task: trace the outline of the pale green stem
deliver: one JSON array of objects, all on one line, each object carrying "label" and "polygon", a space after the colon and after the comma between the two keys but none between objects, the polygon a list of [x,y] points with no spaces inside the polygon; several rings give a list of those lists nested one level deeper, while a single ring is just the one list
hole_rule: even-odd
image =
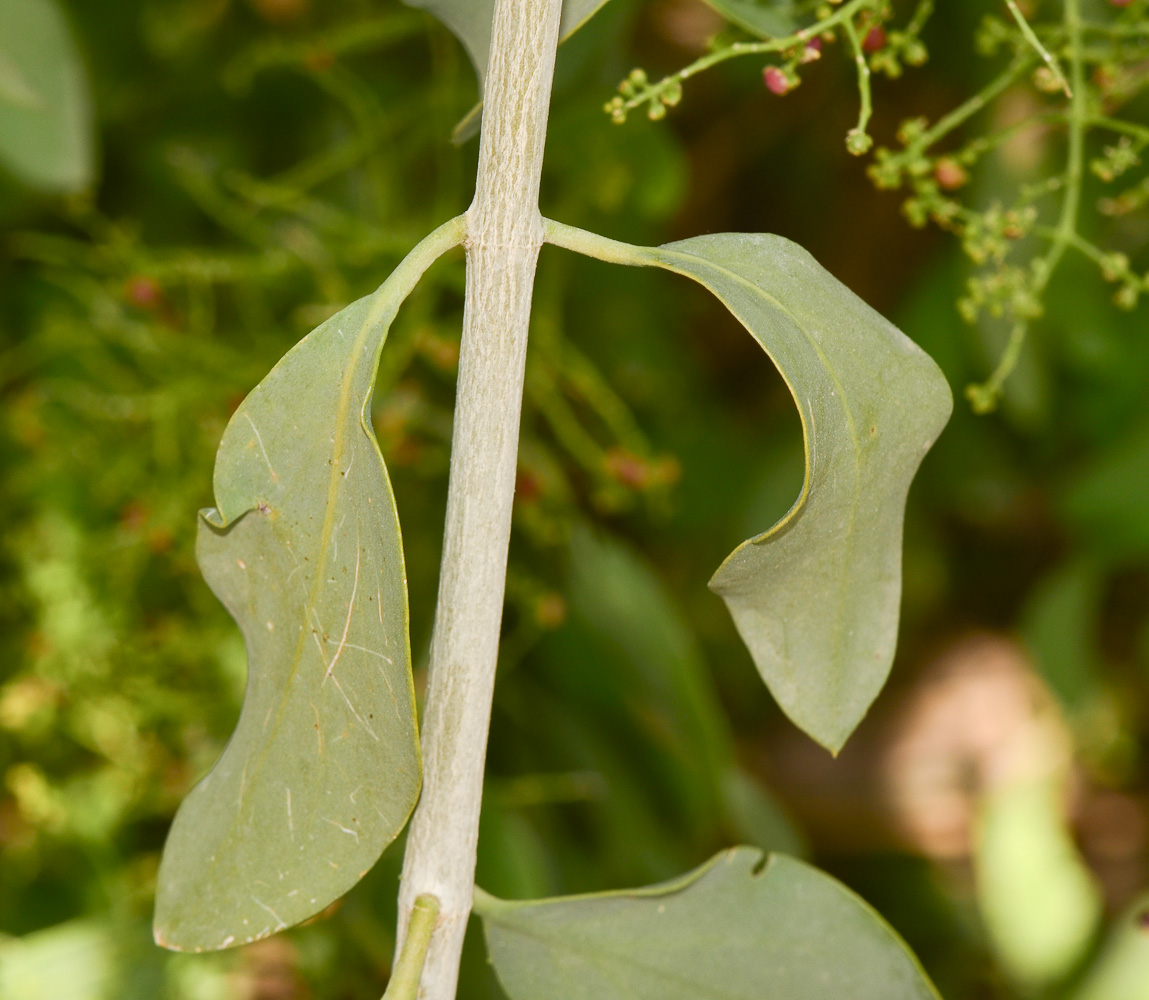
[{"label": "pale green stem", "polygon": [[859,36],[852,20],[847,19],[843,24],[843,29],[849,41],[855,62],[860,100],[859,118],[856,127],[848,134],[847,147],[850,152],[859,155],[868,151],[871,144],[866,132],[872,112],[872,99],[870,82],[871,74]]},{"label": "pale green stem", "polygon": [[641,253],[641,249],[632,245],[614,240],[549,219],[543,219],[544,238],[547,243],[608,262],[632,266],[652,266],[652,261]]},{"label": "pale green stem", "polygon": [[439,900],[440,914],[427,953],[419,989],[421,1000],[454,1000],[467,918],[471,910],[484,770],[502,616],[515,483],[528,328],[536,262],[544,235],[538,200],[562,0],[495,0],[475,195],[466,217],[467,274],[441,568],[422,730],[424,784],[408,833],[398,907],[398,940],[404,941],[417,898],[429,892]]},{"label": "pale green stem", "polygon": [[960,158],[969,155],[980,157],[1008,141],[1015,136],[1038,126],[1054,124],[1066,124],[1068,119],[1064,112],[1049,112],[1044,114],[1033,116],[993,132],[983,135],[971,140],[955,155]]},{"label": "pale green stem", "polygon": [[875,0],[852,0],[826,18],[810,27],[785,37],[759,42],[736,43],[702,57],[679,71],[642,90],[623,104],[624,110],[632,110],[660,96],[665,90],[730,59],[745,56],[778,53],[804,45],[814,38],[842,24],[849,24],[856,13],[866,8],[875,6]]},{"label": "pale green stem", "polygon": [[933,145],[982,110],[1003,92],[1033,64],[1034,58],[1029,54],[1019,57],[1002,73],[979,91],[942,118],[915,140],[903,151],[890,159],[897,161],[918,157]]},{"label": "pale green stem", "polygon": [[1005,0],[1007,6],[1025,39],[1041,57],[1057,81],[1061,86],[1067,97],[1072,97],[1072,89],[1055,57],[1042,43],[1016,4],[1015,0]]},{"label": "pale green stem", "polygon": [[1086,32],[1104,34],[1114,37],[1140,37],[1149,36],[1149,24],[1107,25],[1081,22],[1081,31]]},{"label": "pale green stem", "polygon": [[1149,143],[1149,127],[1122,120],[1105,117],[1091,117],[1088,121],[1089,125],[1101,128],[1131,137],[1140,141]]},{"label": "pale green stem", "polygon": [[919,0],[919,3],[911,20],[907,25],[905,30],[907,35],[916,36],[924,29],[926,23],[932,14],[935,6],[934,0]]},{"label": "pale green stem", "polygon": [[[1032,290],[1037,299],[1043,294],[1067,249],[1073,245],[1076,238],[1084,175],[1085,135],[1090,122],[1084,60],[1081,53],[1081,37],[1080,0],[1065,0],[1064,17],[1071,58],[1070,62],[1073,97],[1069,105],[1067,167],[1065,178],[1065,193],[1059,220],[1051,245],[1038,263]],[[966,394],[976,412],[987,412],[993,409],[1006,379],[1011,375],[1020,359],[1028,329],[1028,320],[1019,320],[1011,330],[1009,342],[996,368],[984,383],[967,386]]]},{"label": "pale green stem", "polygon": [[430,894],[423,894],[416,898],[410,918],[400,957],[393,967],[392,974],[382,1000],[415,1000],[427,953],[440,909],[438,899]]}]

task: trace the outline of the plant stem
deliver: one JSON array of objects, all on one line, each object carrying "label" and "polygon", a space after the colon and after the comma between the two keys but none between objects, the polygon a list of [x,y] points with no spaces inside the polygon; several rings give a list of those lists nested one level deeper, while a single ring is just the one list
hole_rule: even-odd
[{"label": "plant stem", "polygon": [[382,1000],[415,1000],[425,962],[426,955],[439,913],[439,902],[435,897],[428,894],[417,897],[408,924],[408,930],[399,960],[393,968],[391,977],[384,994]]},{"label": "plant stem", "polygon": [[[1031,290],[1037,299],[1042,296],[1065,253],[1077,236],[1077,225],[1084,179],[1085,137],[1090,121],[1090,113],[1084,62],[1081,53],[1082,26],[1079,0],[1064,0],[1064,19],[1070,53],[1071,89],[1073,96],[1069,104],[1067,159],[1064,193],[1059,220],[1049,250],[1037,261]],[[1020,361],[1029,326],[1027,318],[1014,322],[1006,348],[995,369],[984,383],[967,386],[966,394],[975,412],[986,413],[994,408],[1003,386]]]},{"label": "plant stem", "polygon": [[562,0],[496,0],[486,84],[476,194],[467,216],[467,278],[443,553],[423,731],[424,787],[409,833],[399,900],[399,941],[404,939],[416,898],[426,893],[437,898],[441,907],[418,994],[426,1000],[454,1000],[463,939],[472,903],[482,785],[505,586],[529,316],[537,256],[544,236],[538,194]]},{"label": "plant stem", "polygon": [[824,32],[834,29],[837,25],[849,23],[854,14],[875,5],[875,0],[851,0],[822,20],[789,36],[758,42],[736,42],[700,58],[681,70],[647,86],[623,104],[624,110],[632,110],[660,95],[669,87],[681,83],[702,72],[730,59],[745,56],[778,53],[803,45]]},{"label": "plant stem", "polygon": [[1040,40],[1019,8],[1014,0],[1005,0],[1007,6],[1025,39],[1042,58],[1062,89],[1066,96],[1072,98],[1072,89],[1056,59]]}]

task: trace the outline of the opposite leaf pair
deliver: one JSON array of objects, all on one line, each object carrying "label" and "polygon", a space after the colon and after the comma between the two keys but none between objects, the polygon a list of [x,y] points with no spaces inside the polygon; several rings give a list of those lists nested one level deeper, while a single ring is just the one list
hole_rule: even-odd
[{"label": "opposite leaf pair", "polygon": [[[390,322],[423,271],[464,236],[464,221],[456,218],[424,240],[376,293],[345,308],[292,349],[233,415],[219,449],[215,481],[217,508],[202,515],[198,551],[206,579],[245,631],[250,659],[249,688],[236,732],[214,769],[180,807],[158,877],[156,936],[166,946],[188,950],[220,949],[266,936],[317,913],[353,886],[401,830],[415,804],[421,779],[408,641],[405,578],[396,510],[368,415],[376,365]],[[773,530],[741,546],[717,573],[712,585],[725,597],[765,679],[791,717],[831,749],[840,746],[882,686],[892,657],[900,587],[900,536],[905,493],[917,465],[948,417],[951,399],[941,374],[923,353],[794,245],[778,237],[726,234],[650,249],[629,246],[549,222],[547,240],[606,260],[673,270],[692,277],[716,293],[775,360],[795,395],[803,421],[807,455],[806,484],[792,511]],[[924,998],[930,990],[893,934],[841,886],[798,863],[778,857],[763,877],[738,890],[755,858],[740,849],[677,884],[624,897],[665,900],[694,928],[714,904],[758,944],[717,965],[750,983],[760,979],[763,941],[793,944],[774,924],[815,941],[836,913],[851,946],[904,969],[876,979],[887,997]],[[523,949],[511,943],[519,913],[597,925],[594,907],[619,908],[596,897],[536,904],[504,904],[480,897],[494,956],[513,996]],[[667,996],[656,975],[674,977],[675,946],[645,956],[640,919],[627,952],[652,974],[648,995]],[[811,980],[805,996],[829,997],[822,963],[795,959],[788,966]],[[790,892],[797,910],[779,903]]]}]

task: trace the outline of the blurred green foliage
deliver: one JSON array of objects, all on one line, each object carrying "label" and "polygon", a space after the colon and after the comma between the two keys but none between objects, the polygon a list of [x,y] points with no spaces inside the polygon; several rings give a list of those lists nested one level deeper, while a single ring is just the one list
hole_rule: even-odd
[{"label": "blurred green foliage", "polygon": [[[666,275],[614,267],[545,249],[537,287],[505,627],[480,846],[479,884],[508,899],[640,885],[681,874],[732,841],[805,853],[853,886],[907,937],[948,1000],[1031,996],[1143,1000],[1149,960],[1142,891],[1149,875],[1149,319],[1111,306],[1111,289],[1083,257],[1063,261],[999,415],[983,419],[960,407],[910,493],[901,648],[892,687],[836,764],[795,737],[767,695],[707,577],[734,545],[788,508],[801,483],[800,429],[785,387],[747,336],[700,290]],[[166,956],[147,933],[157,856],[175,805],[218,754],[236,719],[246,673],[241,636],[199,578],[192,555],[196,508],[209,504],[213,453],[231,410],[295,340],[346,302],[374,288],[424,232],[467,207],[476,149],[446,141],[477,95],[467,55],[429,16],[387,0],[120,0],[66,6],[92,87],[102,165],[92,192],[60,198],[0,179],[0,623],[0,935],[0,998],[362,998],[380,994],[390,964],[400,842],[331,914],[260,947],[210,956]],[[841,59],[780,101],[761,85],[761,65],[736,59],[697,79],[667,121],[613,126],[600,107],[636,63],[670,73],[697,56],[722,22],[694,0],[615,0],[561,50],[543,190],[545,215],[641,245],[717,230],[774,231],[797,241],[934,355],[955,388],[984,376],[988,341],[953,310],[969,273],[956,241],[906,227],[841,143],[856,119],[853,68]],[[1027,981],[985,904],[1010,892],[984,879],[1017,866],[970,862],[977,836],[948,851],[905,831],[888,789],[900,779],[886,747],[946,650],[986,629],[1024,645],[1055,701],[1043,709],[1068,749],[1052,755],[1061,793],[1043,807],[996,808],[986,821],[1046,831],[1051,880],[1087,875],[1105,903],[1100,923],[1086,912],[1074,967]],[[408,564],[417,681],[424,666],[438,567],[463,275],[461,255],[436,265],[401,312],[383,355],[374,422],[396,490]],[[922,34],[932,60],[895,81],[875,80],[874,137],[888,145],[905,118],[936,118],[987,82],[971,43],[990,1],[941,5]],[[976,825],[997,758],[958,739],[976,730],[993,705],[968,718],[942,760]],[[465,961],[462,997],[499,997],[476,940]],[[1119,225],[1131,258],[1149,245],[1145,221],[1132,212]],[[990,170],[966,194],[988,211],[1004,182]],[[1037,181],[1062,139],[1042,132],[1029,169]],[[1105,195],[1096,176],[1085,181],[1086,201]],[[1143,95],[1123,111],[1146,121]]]}]

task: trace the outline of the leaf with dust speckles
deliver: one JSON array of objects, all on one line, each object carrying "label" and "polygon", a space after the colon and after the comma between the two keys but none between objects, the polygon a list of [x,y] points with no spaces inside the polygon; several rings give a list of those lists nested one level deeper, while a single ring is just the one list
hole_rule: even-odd
[{"label": "leaf with dust speckles", "polygon": [[680,879],[648,888],[536,901],[505,901],[477,892],[474,909],[482,917],[491,961],[502,985],[512,1000],[939,1000],[938,994],[905,944],[873,909],[834,879],[784,854],[765,857],[756,848],[740,847],[724,852]]},{"label": "leaf with dust speckles", "polygon": [[156,942],[175,950],[214,950],[259,939],[314,915],[355,885],[404,826],[419,794],[421,771],[410,660],[406,584],[400,533],[390,484],[368,417],[379,353],[396,310],[429,262],[459,240],[458,219],[430,235],[376,293],[353,303],[316,329],[287,354],[236,410],[221,441],[214,471],[216,508],[201,512],[196,553],[205,578],[246,634],[250,678],[237,728],[218,762],[180,805],[159,870],[155,923]]},{"label": "leaf with dust speckles", "polygon": [[718,297],[774,361],[794,396],[803,425],[806,466],[804,488],[787,515],[769,530],[739,545],[716,572],[710,585],[724,600],[759,670],[781,707],[796,724],[833,752],[840,749],[885,683],[894,656],[899,618],[903,516],[909,485],[922,459],[948,420],[953,398],[938,366],[902,333],[820,266],[808,252],[782,237],[758,234],[715,234],[649,249],[614,243],[603,257],[617,262],[665,268],[695,279]]},{"label": "leaf with dust speckles", "polygon": [[722,234],[691,239],[652,251],[659,265],[694,278],[719,297],[775,362],[795,398],[802,421],[806,452],[804,490],[786,517],[768,531],[741,544],[715,573],[710,586],[725,600],[739,632],[781,707],[795,723],[832,751],[840,749],[886,681],[894,657],[899,619],[903,515],[908,489],[921,460],[944,427],[952,410],[952,395],[938,366],[902,333],[820,266],[808,252],[788,240],[772,235]]}]

